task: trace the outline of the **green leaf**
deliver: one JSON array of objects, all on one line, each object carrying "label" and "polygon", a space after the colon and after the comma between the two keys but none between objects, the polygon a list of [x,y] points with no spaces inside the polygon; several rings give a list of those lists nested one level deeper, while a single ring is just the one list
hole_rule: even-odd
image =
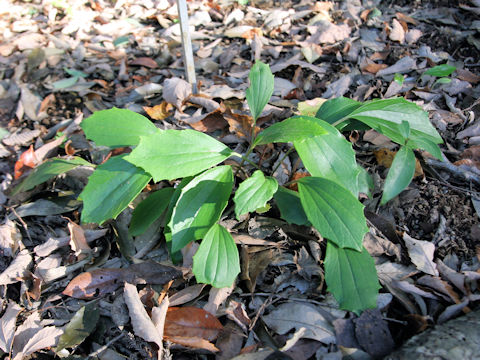
[{"label": "green leaf", "polygon": [[398,83],[399,85],[403,85],[405,79],[404,75],[399,73],[395,73],[394,77],[394,81]]},{"label": "green leaf", "polygon": [[130,43],[129,42],[129,36],[120,36],[113,41],[113,45],[116,47]]},{"label": "green leaf", "polygon": [[265,177],[261,170],[256,170],[251,177],[243,181],[238,188],[233,199],[235,203],[235,213],[238,220],[241,215],[254,211],[258,208],[264,207],[269,200],[273,197],[278,188],[278,184],[275,178],[269,177]]},{"label": "green leaf", "polygon": [[272,96],[274,87],[274,77],[270,69],[269,65],[263,63],[258,60],[251,69],[249,74],[250,86],[246,91],[246,96],[250,111],[253,117],[256,121],[261,114],[264,108]]},{"label": "green leaf", "polygon": [[412,149],[421,149],[425,150],[438,159],[442,161],[443,160],[442,153],[438,145],[430,140],[419,137],[417,137],[413,139],[409,139],[409,140],[406,145],[407,146]]},{"label": "green leaf", "polygon": [[404,146],[396,153],[385,181],[381,203],[383,205],[396,196],[408,186],[413,178],[415,171],[415,157],[414,152],[409,148]]},{"label": "green leaf", "polygon": [[141,167],[151,174],[156,182],[163,180],[170,180],[195,175],[202,171],[220,163],[229,157],[233,153],[230,149],[222,143],[207,135],[197,131],[191,130],[165,130],[167,131],[158,132],[149,136],[142,137],[139,145],[126,158],[126,160],[137,166]]},{"label": "green leaf", "polygon": [[326,134],[327,132],[316,120],[316,118],[307,116],[295,116],[278,123],[276,123],[259,133],[254,144],[257,145],[282,142],[290,142],[302,140],[306,138],[310,138],[319,135]]},{"label": "green leaf", "polygon": [[432,86],[432,89],[435,85],[439,84],[440,85],[448,84],[451,83],[452,80],[449,78],[447,78],[443,77],[445,78],[440,78],[436,80]]},{"label": "green leaf", "polygon": [[357,166],[360,171],[358,178],[358,188],[360,193],[366,194],[369,198],[373,197],[371,192],[374,188],[374,184],[372,176],[370,175],[366,169],[359,165]]},{"label": "green leaf", "polygon": [[209,284],[217,288],[232,286],[235,279],[240,272],[239,254],[233,238],[227,229],[218,224],[214,224],[205,235],[196,253],[193,257],[193,269],[197,282]]},{"label": "green leaf", "polygon": [[332,124],[344,118],[346,119],[350,113],[362,105],[360,102],[344,97],[341,97],[328,100],[322,105],[316,114],[316,117],[327,122],[327,123]]},{"label": "green leaf", "polygon": [[451,75],[456,69],[456,68],[457,67],[446,64],[442,64],[429,69],[425,71],[422,75],[428,75],[438,77],[443,77]]},{"label": "green leaf", "polygon": [[111,109],[98,111],[82,121],[81,126],[84,131],[87,138],[93,140],[96,144],[111,147],[133,146],[138,145],[141,136],[145,136],[161,132],[152,122],[145,117],[132,111],[125,109],[119,109],[115,107]]},{"label": "green leaf", "polygon": [[88,76],[88,74],[79,70],[73,69],[71,69],[64,67],[64,71],[66,72],[71,76],[76,77],[80,77],[84,78]]},{"label": "green leaf", "polygon": [[410,126],[408,122],[404,120],[403,120],[399,127],[400,134],[406,139],[408,139],[410,136]]},{"label": "green leaf", "polygon": [[56,176],[71,170],[79,166],[89,166],[94,167],[94,165],[79,157],[75,157],[71,159],[66,159],[56,158],[48,160],[37,167],[16,187],[12,193],[12,195],[29,190],[42,183]]},{"label": "green leaf", "polygon": [[190,242],[195,240],[202,239],[213,224],[217,222],[226,206],[233,187],[233,174],[230,166],[218,166],[207,171],[197,176],[183,188],[179,198],[173,211],[169,226],[172,232],[172,252],[178,251]]},{"label": "green leaf", "polygon": [[297,152],[304,164],[307,170],[314,176],[326,178],[339,183],[349,190],[356,196],[358,195],[358,184],[357,179],[359,172],[355,158],[355,153],[351,145],[336,128],[319,119],[314,119],[322,125],[329,133],[300,141],[295,141],[294,145]]},{"label": "green leaf", "polygon": [[137,236],[144,233],[155,220],[158,219],[168,206],[171,198],[175,189],[170,187],[159,190],[151,194],[145,199],[137,205],[133,212],[129,228],[129,234],[132,236]]},{"label": "green leaf", "polygon": [[151,176],[139,168],[126,161],[123,155],[111,158],[103,164],[98,166],[94,172],[89,178],[86,186],[79,197],[83,200],[84,204],[81,219],[83,223],[96,223],[101,224],[105,221],[116,216],[127,207],[130,202],[137,196],[150,180]]},{"label": "green leaf", "polygon": [[352,311],[358,314],[362,311],[369,308],[375,308],[379,288],[380,288],[373,259],[363,247],[361,252],[350,249],[343,249],[338,247],[329,241],[327,245],[327,250],[325,258],[325,279],[328,287],[327,290],[333,294],[342,309]]},{"label": "green leaf", "polygon": [[55,350],[57,353],[61,350],[67,348],[75,347],[83,342],[92,332],[96,327],[100,314],[100,309],[98,308],[96,303],[89,303],[89,304],[80,308],[74,315],[70,321],[66,326],[63,334],[60,336],[58,344]]},{"label": "green leaf", "polygon": [[428,114],[415,104],[408,101],[402,98],[392,98],[394,99],[376,100],[367,102],[352,112],[349,117],[359,120],[400,144],[404,144],[406,139],[401,134],[399,127],[403,121],[408,121],[411,131],[411,136],[417,136],[426,138],[435,143],[443,143],[442,139],[428,119]]},{"label": "green leaf", "polygon": [[279,187],[277,192],[274,194],[274,198],[279,209],[281,214],[281,217],[289,223],[294,224],[301,225],[305,225],[309,224],[309,222],[301,203],[300,197],[298,193],[294,191],[288,189],[284,187]]},{"label": "green leaf", "polygon": [[306,177],[298,180],[299,193],[302,205],[309,220],[318,231],[326,238],[332,241],[340,247],[346,247],[361,250],[363,238],[368,229],[363,211],[364,206],[346,189],[335,182],[327,179],[316,177]]},{"label": "green leaf", "polygon": [[52,83],[53,88],[58,90],[59,89],[69,88],[70,87],[76,84],[79,78],[78,76],[74,76],[74,77],[67,78],[56,81]]}]

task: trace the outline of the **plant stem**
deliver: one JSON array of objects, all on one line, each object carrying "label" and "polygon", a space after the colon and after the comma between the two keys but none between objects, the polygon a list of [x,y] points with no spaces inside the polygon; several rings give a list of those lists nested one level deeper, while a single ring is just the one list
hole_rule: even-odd
[{"label": "plant stem", "polygon": [[272,171],[272,176],[276,171],[281,165],[286,157],[293,151],[293,147],[292,147],[286,152],[285,152],[284,156],[279,160],[278,164]]},{"label": "plant stem", "polygon": [[348,120],[348,116],[347,116],[345,117],[344,117],[338,120],[331,124],[334,128],[335,127],[339,124],[346,120],[347,118]]},{"label": "plant stem", "polygon": [[250,149],[249,150],[245,155],[242,155],[238,153],[233,153],[234,156],[237,156],[242,158],[242,162],[240,163],[239,168],[246,162],[258,169],[261,170],[259,166],[249,159],[248,158],[253,149],[254,148]]}]

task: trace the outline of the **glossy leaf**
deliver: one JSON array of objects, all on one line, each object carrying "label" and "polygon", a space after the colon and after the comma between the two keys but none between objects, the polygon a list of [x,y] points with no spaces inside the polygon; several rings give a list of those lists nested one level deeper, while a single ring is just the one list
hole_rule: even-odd
[{"label": "glossy leaf", "polygon": [[335,182],[327,179],[316,177],[305,177],[298,181],[299,192],[302,205],[309,220],[316,229],[326,238],[332,241],[340,247],[346,247],[361,250],[363,238],[368,229],[363,212],[364,206],[346,189]]},{"label": "glossy leaf", "polygon": [[358,196],[358,183],[357,179],[359,172],[355,158],[355,153],[350,142],[348,142],[338,130],[332,126],[321,120],[316,119],[329,133],[300,141],[294,141],[295,148],[306,168],[313,176],[326,178],[341,184],[351,192],[354,196]]},{"label": "glossy leaf", "polygon": [[111,109],[98,111],[82,121],[81,126],[84,131],[87,138],[92,140],[98,145],[113,147],[136,146],[140,140],[140,136],[145,136],[156,133],[161,132],[152,122],[142,115],[126,109],[119,109],[115,107]]},{"label": "glossy leaf", "polygon": [[276,193],[273,195],[281,214],[281,217],[289,223],[294,224],[301,225],[305,225],[309,224],[309,222],[301,203],[300,197],[298,193],[294,191],[288,189],[284,187],[279,187]]},{"label": "glossy leaf", "polygon": [[278,188],[278,184],[275,178],[269,177],[265,177],[262,171],[256,170],[251,177],[243,181],[238,188],[233,199],[235,206],[235,212],[237,219],[242,215],[254,211],[259,208],[266,206],[267,202],[271,199]]},{"label": "glossy leaf", "polygon": [[235,279],[240,272],[239,254],[233,238],[227,229],[218,224],[214,224],[206,234],[193,258],[193,271],[197,282],[209,284],[217,288],[227,287],[232,286]]},{"label": "glossy leaf", "polygon": [[371,199],[372,193],[371,193],[374,189],[374,184],[372,176],[369,174],[367,170],[362,167],[362,166],[358,165],[358,168],[360,171],[358,178],[358,186],[359,192],[365,194]]},{"label": "glossy leaf", "polygon": [[168,206],[173,193],[175,189],[170,187],[159,190],[151,194],[145,199],[137,205],[133,212],[129,228],[129,234],[132,236],[136,236],[144,233],[153,222],[158,219]]},{"label": "glossy leaf", "polygon": [[413,152],[410,148],[404,146],[396,153],[385,181],[381,203],[383,205],[396,196],[408,186],[413,178],[415,171],[415,156]]},{"label": "glossy leaf", "polygon": [[408,101],[402,98],[392,98],[394,99],[376,100],[367,102],[352,112],[349,117],[359,120],[390,138],[397,143],[404,144],[406,139],[401,134],[399,128],[403,121],[407,121],[410,126],[412,137],[418,136],[427,138],[434,143],[441,143],[442,139],[428,119],[428,114],[415,104]]},{"label": "glossy leaf", "polygon": [[126,160],[144,169],[151,174],[156,182],[163,180],[171,180],[188,176],[196,175],[200,172],[218,164],[228,158],[233,153],[230,149],[222,143],[207,135],[197,131],[191,130],[166,130],[142,138],[139,145],[126,157]]},{"label": "glossy leaf", "polygon": [[249,74],[250,86],[246,91],[246,98],[252,115],[255,120],[260,116],[264,108],[272,96],[274,87],[274,77],[268,65],[261,62],[257,61],[251,69]]},{"label": "glossy leaf", "polygon": [[94,165],[79,157],[75,157],[71,159],[67,159],[55,158],[47,161],[37,167],[29,174],[27,178],[14,189],[13,194],[29,190],[42,183],[56,176],[71,170],[79,166],[89,166],[93,167]]},{"label": "glossy leaf", "polygon": [[425,150],[431,154],[433,156],[440,160],[443,160],[442,153],[438,145],[428,139],[422,138],[417,137],[417,138],[409,140],[406,145],[407,146],[412,149],[421,149]]},{"label": "glossy leaf", "polygon": [[67,324],[63,333],[60,337],[58,344],[55,350],[58,352],[63,349],[74,347],[82,343],[93,331],[95,329],[100,316],[100,309],[98,308],[96,303],[91,303],[84,306],[82,306],[74,315],[68,324]]},{"label": "glossy leaf", "polygon": [[255,141],[256,145],[268,144],[271,143],[300,141],[306,138],[310,138],[319,135],[325,134],[328,132],[317,122],[315,122],[315,118],[307,116],[295,116],[274,124],[261,132],[257,137]]},{"label": "glossy leaf", "polygon": [[355,100],[343,97],[337,97],[339,98],[330,99],[325,102],[319,109],[316,114],[316,117],[327,122],[327,123],[332,124],[346,117],[356,109],[361,106],[361,103]]},{"label": "glossy leaf", "polygon": [[209,170],[199,175],[184,187],[174,208],[169,225],[172,236],[172,252],[178,251],[190,242],[196,240],[202,239],[208,231],[219,219],[228,202],[229,197],[233,186],[233,174],[230,166],[220,166]]},{"label": "glossy leaf", "polygon": [[103,164],[98,166],[94,172],[89,178],[86,186],[79,197],[83,200],[84,204],[81,219],[83,223],[96,223],[100,224],[109,219],[114,218],[127,207],[130,202],[137,196],[150,180],[151,176],[139,168],[124,160],[124,155],[111,158]]},{"label": "glossy leaf", "polygon": [[325,279],[328,287],[327,290],[333,294],[342,309],[349,310],[358,313],[369,308],[375,308],[379,288],[380,288],[373,259],[363,247],[361,252],[355,250],[339,248],[336,245],[329,241],[327,245],[327,250],[325,260]]},{"label": "glossy leaf", "polygon": [[425,71],[422,75],[428,75],[438,77],[443,77],[451,75],[456,69],[456,68],[457,67],[446,64],[442,64],[442,65],[435,66]]}]

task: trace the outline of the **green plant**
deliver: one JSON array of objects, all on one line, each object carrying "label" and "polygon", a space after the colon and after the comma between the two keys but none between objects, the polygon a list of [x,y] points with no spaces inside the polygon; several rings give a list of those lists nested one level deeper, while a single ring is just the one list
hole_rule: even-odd
[{"label": "green plant", "polygon": [[426,75],[428,75],[437,78],[432,86],[432,88],[436,85],[438,85],[447,84],[451,82],[451,78],[447,77],[449,76],[454,72],[455,72],[457,67],[446,64],[441,64],[443,65],[438,65],[426,70],[421,76],[421,78]]},{"label": "green plant", "polygon": [[[80,196],[84,204],[81,216],[82,222],[100,224],[119,215],[153,178],[154,182],[183,179],[175,188],[164,188],[151,194],[135,208],[129,231],[131,235],[139,235],[158,219],[163,218],[163,230],[172,259],[178,260],[182,248],[193,241],[202,240],[194,258],[193,271],[199,281],[218,287],[230,286],[240,271],[238,252],[230,232],[218,223],[234,189],[235,178],[231,165],[218,165],[230,157],[235,156],[242,158],[240,169],[246,161],[257,169],[249,177],[238,184],[233,199],[236,217],[264,208],[273,197],[284,220],[301,225],[311,224],[328,240],[325,261],[325,276],[329,291],[333,293],[342,308],[358,312],[375,306],[379,285],[373,260],[363,246],[363,238],[368,230],[361,202],[357,199],[360,192],[368,192],[368,173],[356,163],[355,151],[339,130],[358,128],[373,128],[401,145],[386,179],[382,203],[391,199],[407,186],[413,176],[415,164],[413,149],[422,148],[440,159],[441,153],[437,145],[443,141],[428,120],[427,114],[414,104],[399,98],[362,103],[345,98],[329,99],[319,109],[316,116],[296,116],[274,124],[255,135],[255,123],[273,93],[273,76],[268,65],[258,62],[252,68],[249,76],[250,84],[246,96],[253,119],[250,145],[244,155],[236,153],[220,142],[205,134],[192,130],[159,130],[146,118],[133,112],[114,108],[97,112],[82,122],[82,127],[87,137],[98,145],[114,147],[134,146],[132,153],[113,157],[96,168]],[[265,174],[249,157],[256,147],[261,145],[291,142],[311,176],[297,180],[298,192],[279,186],[275,178]],[[57,173],[85,163],[79,159],[63,160],[55,159],[40,165],[20,186],[21,190],[27,190]]]}]

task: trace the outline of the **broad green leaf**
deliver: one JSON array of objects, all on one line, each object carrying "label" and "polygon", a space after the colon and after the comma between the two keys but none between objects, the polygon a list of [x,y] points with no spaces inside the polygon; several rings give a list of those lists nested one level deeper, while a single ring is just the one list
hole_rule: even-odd
[{"label": "broad green leaf", "polygon": [[171,224],[171,219],[173,211],[178,200],[184,187],[188,185],[188,184],[194,177],[187,177],[182,179],[178,185],[177,185],[171,198],[165,215],[166,226],[164,228],[164,234],[168,250],[170,254],[172,260],[174,264],[179,263],[182,259],[182,255],[180,251],[172,252],[172,234],[170,226]]},{"label": "broad green leaf", "polygon": [[301,203],[300,197],[298,193],[294,191],[288,189],[284,187],[279,187],[277,192],[274,194],[274,198],[279,209],[281,214],[281,217],[289,223],[294,224],[301,225],[305,225],[309,224],[309,222]]},{"label": "broad green leaf", "polygon": [[84,131],[87,138],[92,140],[98,145],[113,147],[134,146],[138,145],[141,136],[145,136],[161,132],[152,122],[142,115],[126,109],[119,109],[115,107],[111,109],[98,111],[82,121],[81,126]]},{"label": "broad green leaf", "polygon": [[325,121],[330,124],[332,124],[344,118],[346,119],[350,113],[362,105],[360,102],[348,98],[342,97],[331,99],[325,102],[316,113],[316,117]]},{"label": "broad green leaf", "polygon": [[413,139],[409,139],[409,140],[406,145],[407,146],[412,149],[421,149],[425,150],[435,157],[440,160],[443,160],[442,153],[438,145],[430,140],[419,137],[417,137]]},{"label": "broad green leaf", "polygon": [[84,203],[81,219],[83,223],[96,223],[101,224],[105,221],[116,216],[127,207],[130,202],[137,196],[150,180],[151,176],[139,168],[126,161],[123,155],[111,158],[103,164],[98,166],[94,172],[89,178],[86,186],[79,197]]},{"label": "broad green leaf", "polygon": [[369,198],[373,197],[371,192],[374,188],[374,184],[372,176],[370,175],[366,169],[359,165],[357,166],[360,171],[358,178],[358,188],[360,193],[366,194]]},{"label": "broad green leaf", "polygon": [[449,78],[447,78],[443,77],[445,78],[440,78],[435,81],[432,87],[433,87],[438,84],[441,85],[447,84],[451,83],[452,80]]},{"label": "broad green leaf", "polygon": [[326,178],[339,183],[349,190],[356,196],[358,195],[358,183],[357,179],[359,172],[355,158],[355,153],[350,142],[347,141],[338,130],[324,121],[316,119],[328,133],[326,134],[294,142],[295,149],[303,162],[305,167],[313,176]]},{"label": "broad green leaf", "polygon": [[414,152],[409,148],[404,146],[396,153],[385,181],[381,203],[383,205],[396,196],[408,186],[413,178],[415,171],[415,157]]},{"label": "broad green leaf", "polygon": [[213,224],[217,222],[226,206],[233,187],[233,174],[230,166],[219,166],[204,172],[196,177],[183,188],[173,211],[169,226],[171,230],[172,238],[172,253],[178,251],[190,242],[195,240],[202,239]]},{"label": "broad green leaf", "polygon": [[269,177],[265,177],[262,171],[256,170],[251,177],[243,181],[238,188],[233,199],[235,206],[235,212],[237,219],[242,215],[254,211],[258,208],[264,207],[269,200],[273,197],[278,188],[278,184],[275,178]]},{"label": "broad green leaf", "polygon": [[255,140],[255,145],[258,145],[281,142],[290,142],[297,141],[328,133],[318,122],[317,123],[315,118],[307,116],[295,116],[274,124],[261,132]]},{"label": "broad green leaf", "polygon": [[227,229],[218,224],[214,224],[205,235],[196,253],[193,258],[193,269],[197,282],[209,284],[217,288],[232,286],[235,279],[240,272],[239,254],[233,238]]},{"label": "broad green leaf", "polygon": [[140,143],[126,158],[126,160],[144,169],[151,174],[156,182],[163,180],[171,180],[197,174],[202,171],[220,163],[229,157],[233,152],[226,146],[212,137],[197,131],[191,130],[165,130],[167,131],[158,132],[148,136],[142,137]]},{"label": "broad green leaf", "polygon": [[443,77],[451,75],[456,69],[456,68],[457,67],[446,64],[442,64],[429,69],[425,71],[422,75],[428,75],[438,77]]},{"label": "broad green leaf", "polygon": [[261,114],[264,108],[272,96],[274,87],[274,77],[270,69],[269,65],[263,63],[258,60],[251,69],[249,74],[250,86],[246,91],[246,96],[250,111],[253,117],[256,121]]},{"label": "broad green leaf", "polygon": [[399,127],[400,134],[401,134],[403,138],[408,139],[410,136],[410,126],[408,122],[404,120],[403,120]]},{"label": "broad green leaf", "polygon": [[411,131],[412,137],[418,136],[426,138],[435,143],[442,143],[442,139],[428,119],[428,114],[415,104],[408,101],[402,98],[392,98],[394,99],[376,100],[367,102],[352,112],[349,117],[359,120],[387,136],[397,143],[404,144],[406,139],[400,133],[399,127],[403,121],[408,121]]},{"label": "broad green leaf", "polygon": [[56,176],[69,171],[79,166],[89,166],[94,167],[94,165],[79,157],[75,157],[71,159],[66,159],[56,158],[48,160],[37,167],[14,189],[12,195],[29,190],[38,185]]},{"label": "broad green leaf", "polygon": [[95,329],[100,316],[100,309],[98,308],[96,303],[90,303],[81,307],[74,315],[68,324],[67,324],[63,333],[60,337],[58,344],[55,350],[57,353],[61,350],[67,348],[75,347],[83,342],[93,331]]},{"label": "broad green leaf", "polygon": [[369,308],[375,308],[379,288],[380,288],[373,259],[368,253],[366,249],[362,247],[361,252],[350,249],[343,249],[338,247],[330,241],[327,244],[327,250],[325,258],[325,279],[328,287],[327,290],[333,294],[342,309],[353,311],[358,314],[362,311]]},{"label": "broad green leaf", "polygon": [[59,89],[63,89],[68,88],[76,84],[79,78],[78,76],[73,76],[75,77],[66,78],[56,81],[52,83],[53,88],[58,90]]},{"label": "broad green leaf", "polygon": [[298,181],[300,199],[308,219],[317,230],[326,238],[332,241],[340,247],[346,247],[361,250],[363,238],[368,229],[363,211],[364,206],[346,189],[337,183],[327,179],[316,177],[305,177]]},{"label": "broad green leaf", "polygon": [[151,194],[140,203],[136,207],[133,212],[129,228],[129,234],[132,236],[136,236],[144,233],[153,222],[158,219],[168,206],[171,198],[175,189],[170,187],[159,190]]}]

